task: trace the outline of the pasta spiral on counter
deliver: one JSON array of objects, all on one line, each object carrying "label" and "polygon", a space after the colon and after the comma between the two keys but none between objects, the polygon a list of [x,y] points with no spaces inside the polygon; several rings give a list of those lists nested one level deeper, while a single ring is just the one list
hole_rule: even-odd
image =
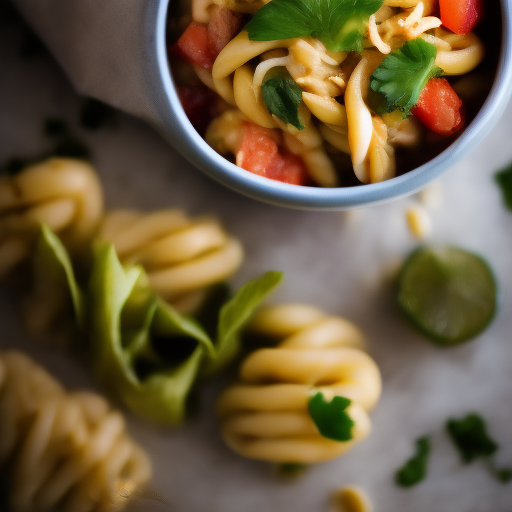
[{"label": "pasta spiral on counter", "polygon": [[[381,394],[381,378],[377,365],[362,349],[364,341],[362,334],[356,326],[341,318],[328,316],[317,309],[306,305],[293,304],[263,307],[254,317],[249,327],[257,334],[282,340],[276,348],[261,348],[247,357],[240,368],[240,381],[223,392],[217,403],[217,410],[222,422],[222,435],[227,445],[240,454],[246,457],[280,463],[314,463],[336,458],[370,433],[371,425],[367,412],[373,408]],[[308,401],[316,392],[321,392],[328,398],[342,396],[352,400],[347,410],[354,423],[351,441],[339,442],[323,437],[319,432],[308,411]]]},{"label": "pasta spiral on counter", "polygon": [[120,261],[124,264],[137,264],[143,266],[147,274],[150,286],[161,296],[182,313],[192,312],[201,303],[209,286],[227,279],[239,268],[243,258],[243,251],[240,242],[227,234],[216,220],[211,218],[190,219],[185,213],[179,210],[170,209],[146,213],[129,210],[115,210],[106,214],[101,233],[102,238],[113,243]]},{"label": "pasta spiral on counter", "polygon": [[41,163],[30,166],[13,176],[0,178],[0,277],[5,274],[30,255],[41,224],[46,224],[60,236],[65,245],[72,254],[81,255],[95,233],[103,213],[103,197],[101,185],[93,168],[84,161],[64,158],[52,158]]},{"label": "pasta spiral on counter", "polygon": [[68,393],[42,368],[21,352],[0,352],[0,467],[6,472],[9,506],[12,512],[41,512],[59,510],[73,512],[113,511],[122,509],[131,495],[151,478],[151,465],[145,452],[127,435],[122,414],[110,410],[106,401],[94,393],[82,392]]}]

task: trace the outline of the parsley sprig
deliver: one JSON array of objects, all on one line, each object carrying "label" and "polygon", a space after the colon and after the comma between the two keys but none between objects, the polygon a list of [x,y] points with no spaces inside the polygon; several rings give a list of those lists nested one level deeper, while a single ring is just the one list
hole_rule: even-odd
[{"label": "parsley sprig", "polygon": [[400,49],[389,54],[375,71],[371,77],[370,85],[372,90],[382,95],[385,101],[385,112],[391,112],[397,110],[408,116],[411,110],[417,102],[424,87],[431,78],[438,77],[443,73],[442,69],[435,65],[437,50],[436,46],[418,38],[406,42]]},{"label": "parsley sprig", "polygon": [[260,41],[269,41],[312,36],[320,40],[331,51],[362,51],[362,41],[369,18],[373,14],[383,5],[383,0],[273,0],[256,12],[253,18],[245,27],[251,40]]},{"label": "parsley sprig", "polygon": [[336,441],[343,442],[353,439],[352,430],[354,422],[346,410],[351,403],[350,399],[340,396],[335,396],[329,403],[321,392],[317,392],[309,401],[308,408],[310,415],[322,436]]}]

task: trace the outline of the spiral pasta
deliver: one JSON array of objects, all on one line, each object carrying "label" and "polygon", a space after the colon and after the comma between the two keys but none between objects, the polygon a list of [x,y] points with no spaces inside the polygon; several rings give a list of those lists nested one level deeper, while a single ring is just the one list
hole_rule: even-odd
[{"label": "spiral pasta", "polygon": [[8,472],[8,498],[11,512],[41,512],[59,510],[73,512],[88,512],[113,511],[122,509],[130,496],[151,478],[151,466],[147,455],[125,432],[124,419],[120,413],[111,411],[106,401],[97,395],[85,392],[68,393],[42,368],[22,353],[13,351],[0,353],[0,467]]},{"label": "spiral pasta", "polygon": [[81,255],[95,233],[103,213],[103,201],[101,185],[93,168],[84,161],[62,158],[52,158],[41,163],[30,166],[14,176],[0,178],[0,276],[4,275],[11,269],[29,256],[41,224],[46,224],[59,235],[72,254]]},{"label": "spiral pasta", "polygon": [[[375,363],[362,349],[364,341],[359,329],[344,319],[328,316],[315,308],[306,305],[293,304],[265,307],[256,314],[249,327],[256,333],[282,340],[277,347],[260,349],[251,354],[243,363],[240,370],[240,381],[223,392],[217,403],[217,410],[222,422],[222,435],[227,445],[243,456],[280,463],[313,463],[332,459],[344,453],[354,444],[368,435],[371,426],[367,411],[371,410],[379,398],[381,390],[380,373]],[[308,412],[308,399],[319,390],[328,398],[338,395],[349,398],[352,402],[347,411],[354,421],[353,438],[347,442],[337,442],[321,436]]]},{"label": "spiral pasta", "polygon": [[115,210],[108,213],[105,217],[100,237],[113,243],[120,261],[125,264],[138,264],[143,266],[147,274],[150,287],[181,312],[191,312],[201,303],[209,286],[227,279],[237,270],[243,260],[243,251],[240,242],[227,234],[216,220],[211,218],[190,219],[183,211],[170,209],[146,213],[129,210]]},{"label": "spiral pasta", "polygon": [[[449,81],[430,81],[444,75],[449,76],[470,73],[484,59],[484,47],[478,36],[470,32],[459,35],[444,28],[437,0],[384,0],[378,10],[370,14],[377,6],[352,5],[347,0],[327,14],[319,4],[310,4],[310,14],[303,19],[300,8],[282,0],[267,5],[269,0],[193,0],[192,5],[193,24],[200,24],[209,34],[216,10],[223,10],[225,19],[247,13],[254,16],[244,28],[229,32],[231,25],[227,21],[223,39],[208,42],[212,47],[211,60],[203,64],[190,49],[186,55],[201,82],[219,95],[223,106],[213,113],[205,139],[215,148],[225,148],[221,153],[249,172],[289,184],[334,187],[344,185],[346,159],[332,155],[340,151],[351,156],[353,172],[361,183],[376,183],[393,178],[397,173],[395,151],[399,146],[412,146],[422,141],[431,144],[424,134],[404,119],[412,114],[429,130],[448,137],[464,127],[463,106]],[[428,96],[436,85],[446,91],[439,110],[425,108],[436,102],[439,95]],[[192,46],[185,32],[178,42],[185,50]],[[238,125],[225,121],[224,116],[239,117]],[[407,168],[411,159],[398,158],[399,164]],[[276,132],[271,136],[265,131],[259,138],[258,127]],[[352,10],[353,19],[344,13],[344,8]],[[389,113],[400,114],[402,119],[390,118]],[[256,125],[242,133],[248,122]],[[286,16],[290,17],[290,26],[284,27]],[[445,27],[451,22],[444,17]],[[354,40],[343,37],[350,33]]]}]

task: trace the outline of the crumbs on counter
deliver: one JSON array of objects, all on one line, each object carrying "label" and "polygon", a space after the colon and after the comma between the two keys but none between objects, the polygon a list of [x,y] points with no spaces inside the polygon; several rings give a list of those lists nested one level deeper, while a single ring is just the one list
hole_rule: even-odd
[{"label": "crumbs on counter", "polygon": [[331,508],[332,512],[373,512],[373,506],[371,501],[366,492],[360,486],[347,486],[337,490],[332,494],[331,501]]}]

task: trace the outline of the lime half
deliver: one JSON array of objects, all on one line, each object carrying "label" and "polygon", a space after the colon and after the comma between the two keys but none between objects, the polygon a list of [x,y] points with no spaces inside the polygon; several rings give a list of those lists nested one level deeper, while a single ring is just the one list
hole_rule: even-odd
[{"label": "lime half", "polygon": [[493,318],[496,307],[497,289],[494,277],[487,263],[479,256],[454,247],[442,247],[438,248],[419,248],[407,259],[399,275],[398,288],[398,301],[401,308],[417,327],[438,344],[444,346],[455,345],[474,337],[486,328]]}]

